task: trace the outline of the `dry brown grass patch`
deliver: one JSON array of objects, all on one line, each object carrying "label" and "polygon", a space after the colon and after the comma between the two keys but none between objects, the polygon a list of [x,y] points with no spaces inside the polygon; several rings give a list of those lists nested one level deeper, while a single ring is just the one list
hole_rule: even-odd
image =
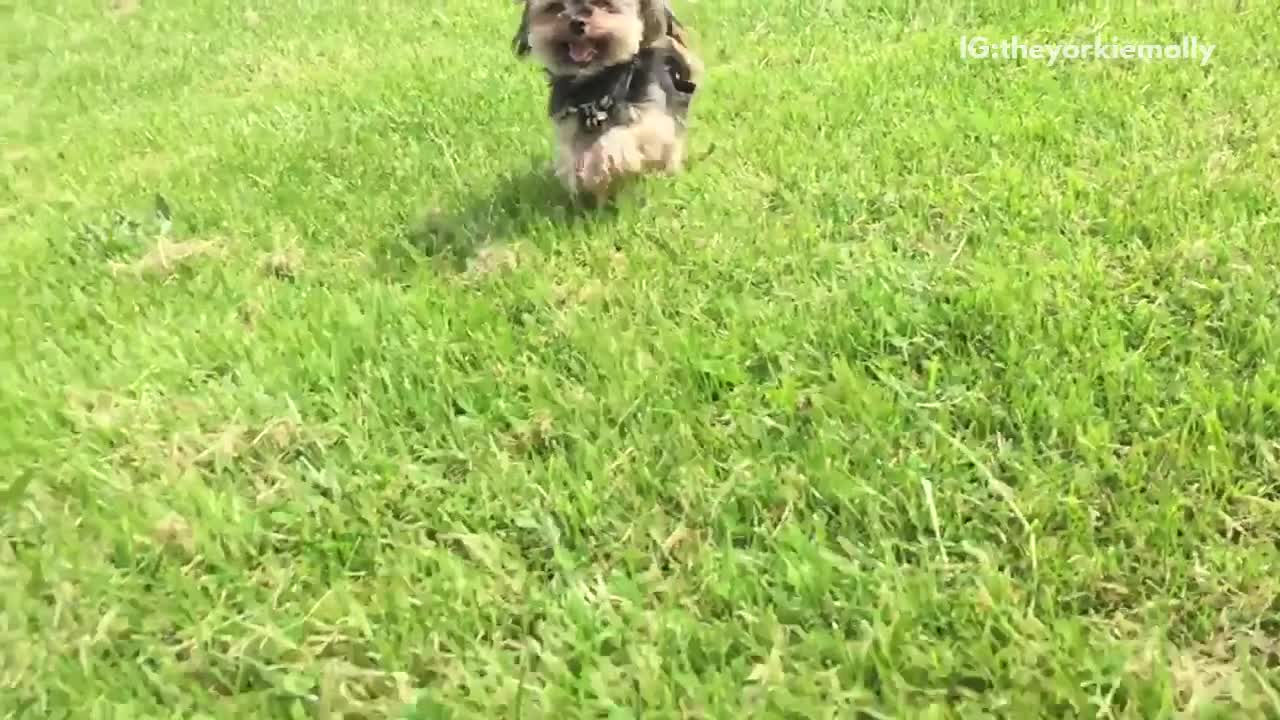
[{"label": "dry brown grass patch", "polygon": [[212,241],[182,241],[178,242],[160,239],[145,255],[133,262],[111,262],[110,267],[113,276],[131,276],[144,279],[166,280],[198,259],[215,255],[220,252],[219,245]]},{"label": "dry brown grass patch", "polygon": [[503,245],[490,245],[478,249],[474,256],[468,260],[467,273],[472,276],[484,276],[499,272],[514,269],[518,264],[520,258],[513,248]]},{"label": "dry brown grass patch", "polygon": [[194,555],[196,550],[195,534],[189,522],[181,516],[175,513],[171,513],[158,521],[152,531],[151,538],[157,544],[167,549],[178,551],[182,554],[189,557]]},{"label": "dry brown grass patch", "polygon": [[[1206,643],[1177,653],[1172,659],[1171,671],[1177,696],[1177,704],[1185,717],[1194,717],[1208,705],[1224,703],[1254,712],[1269,705],[1264,691],[1267,681],[1249,666],[1263,665],[1273,671],[1280,668],[1280,639],[1255,631],[1238,633],[1221,633]],[[1280,711],[1280,705],[1271,705],[1270,711]],[[1271,693],[1280,693],[1280,688],[1272,688]],[[1280,694],[1272,699],[1280,701]]]},{"label": "dry brown grass patch", "polygon": [[141,0],[111,0],[108,4],[108,13],[113,16],[118,17],[122,17],[134,14],[141,9]]},{"label": "dry brown grass patch", "polygon": [[280,279],[294,279],[300,274],[303,264],[304,256],[300,248],[291,245],[277,249],[262,259],[261,264],[262,273]]}]

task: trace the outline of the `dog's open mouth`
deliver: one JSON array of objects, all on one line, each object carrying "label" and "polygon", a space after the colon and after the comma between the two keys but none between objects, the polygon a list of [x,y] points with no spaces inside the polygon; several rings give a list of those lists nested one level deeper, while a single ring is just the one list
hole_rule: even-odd
[{"label": "dog's open mouth", "polygon": [[565,43],[566,54],[571,61],[578,65],[587,65],[595,59],[598,53],[597,45],[595,41],[588,39],[577,39]]}]

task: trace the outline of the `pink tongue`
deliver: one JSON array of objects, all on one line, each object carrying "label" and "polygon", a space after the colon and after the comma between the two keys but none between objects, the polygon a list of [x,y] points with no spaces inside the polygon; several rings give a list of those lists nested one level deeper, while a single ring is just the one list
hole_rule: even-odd
[{"label": "pink tongue", "polygon": [[595,55],[595,49],[593,45],[590,41],[578,41],[570,43],[569,52],[572,61],[579,63],[584,63],[590,61]]}]

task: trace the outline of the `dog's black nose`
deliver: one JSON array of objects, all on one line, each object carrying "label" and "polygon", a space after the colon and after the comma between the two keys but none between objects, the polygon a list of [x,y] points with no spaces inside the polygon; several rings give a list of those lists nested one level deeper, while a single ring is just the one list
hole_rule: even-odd
[{"label": "dog's black nose", "polygon": [[570,30],[575,35],[581,35],[585,34],[586,28],[586,22],[581,19],[574,19],[570,21]]}]

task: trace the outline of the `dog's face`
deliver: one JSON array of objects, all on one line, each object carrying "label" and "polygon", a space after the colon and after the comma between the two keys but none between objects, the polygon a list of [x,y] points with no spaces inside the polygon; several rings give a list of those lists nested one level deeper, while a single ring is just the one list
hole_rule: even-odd
[{"label": "dog's face", "polygon": [[515,37],[515,50],[522,55],[531,53],[555,76],[585,76],[627,60],[636,54],[644,43],[651,42],[665,33],[665,7],[661,0],[526,0],[520,27]]}]

